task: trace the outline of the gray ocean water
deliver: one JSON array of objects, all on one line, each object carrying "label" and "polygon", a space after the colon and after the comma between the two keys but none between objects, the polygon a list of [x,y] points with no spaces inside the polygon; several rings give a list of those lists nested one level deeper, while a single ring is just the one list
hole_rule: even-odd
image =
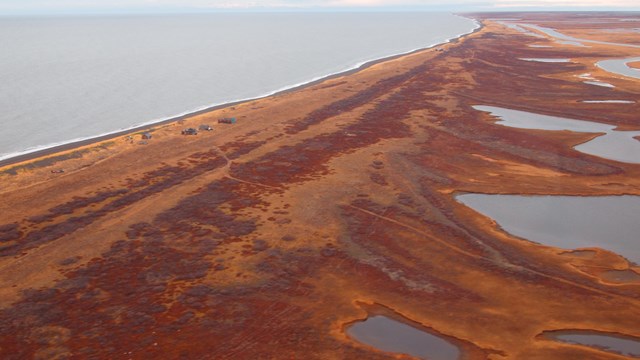
[{"label": "gray ocean water", "polygon": [[262,96],[360,66],[364,62],[438,44],[472,31],[477,25],[472,20],[443,13],[226,13],[199,15],[17,18],[0,18],[0,160],[65,143],[98,136],[169,118],[219,104]]}]

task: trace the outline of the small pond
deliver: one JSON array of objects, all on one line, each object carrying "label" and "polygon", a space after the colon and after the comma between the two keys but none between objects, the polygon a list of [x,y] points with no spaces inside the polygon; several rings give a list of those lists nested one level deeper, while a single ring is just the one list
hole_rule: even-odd
[{"label": "small pond", "polygon": [[603,87],[611,88],[615,88],[615,86],[611,84],[605,82],[599,81],[584,81],[585,84],[593,85]]},{"label": "small pond", "polygon": [[628,356],[640,358],[640,339],[626,336],[612,334],[586,330],[565,330],[561,331],[544,332],[544,337],[568,343],[593,347],[604,351],[616,353]]},{"label": "small pond", "polygon": [[354,339],[362,343],[376,348],[382,351],[410,355],[422,359],[452,360],[456,360],[460,358],[461,352],[459,348],[453,344],[439,337],[413,327],[385,316],[377,315],[368,318],[364,321],[358,322],[350,326],[347,330],[347,334]]},{"label": "small pond", "polygon": [[517,24],[501,21],[499,21],[500,24],[509,28],[520,32],[527,35],[538,38],[543,38],[545,37],[541,35],[530,31],[523,28]]},{"label": "small pond", "polygon": [[553,63],[567,63],[571,62],[571,59],[563,58],[519,58],[520,60],[536,62]]},{"label": "small pond", "polygon": [[640,164],[640,141],[634,138],[640,135],[640,131],[615,131],[615,126],[607,124],[538,114],[490,106],[472,106],[477,110],[487,112],[500,119],[496,124],[516,128],[560,131],[565,130],[590,133],[605,133],[587,142],[576,146],[575,150],[588,154],[612,160],[628,163]]},{"label": "small pond", "polygon": [[640,131],[613,131],[605,135],[600,136],[588,142],[579,145],[574,148],[578,151],[601,157],[628,163],[640,163],[640,141],[634,138],[640,135]]},{"label": "small pond", "polygon": [[631,104],[635,103],[635,101],[627,100],[582,100],[581,103],[585,103],[594,104],[601,103],[620,104]]},{"label": "small pond", "polygon": [[640,61],[640,57],[634,57],[636,58],[616,59],[604,60],[596,63],[596,65],[606,71],[633,78],[640,79],[640,70],[632,68],[627,65],[628,63],[633,62]]},{"label": "small pond", "polygon": [[547,35],[556,39],[556,41],[571,44],[571,45],[584,46],[582,43],[587,43],[609,45],[634,48],[640,48],[640,45],[621,43],[608,42],[602,41],[585,39],[581,39],[566,35],[557,31],[557,30],[530,24],[518,24],[522,27],[533,29],[537,30],[546,34]]},{"label": "small pond", "polygon": [[591,197],[569,196],[532,196],[510,195],[466,194],[455,197],[459,202],[493,219],[508,233],[536,242],[566,249],[593,247],[603,248],[619,254],[640,265],[640,242],[637,237],[640,232],[640,223],[638,216],[640,212],[640,196],[605,196]]},{"label": "small pond", "polygon": [[[636,48],[640,48],[640,45],[632,44],[608,42],[584,39],[580,39],[563,34],[553,29],[530,24],[520,24],[519,26],[540,31],[551,37],[555,38],[559,43],[570,44],[570,45],[583,46],[583,43],[591,43]],[[597,66],[608,72],[632,78],[640,79],[640,70],[631,68],[627,64],[631,62],[640,61],[640,57],[633,57],[635,58],[617,59],[612,59],[600,61],[596,63]]]}]

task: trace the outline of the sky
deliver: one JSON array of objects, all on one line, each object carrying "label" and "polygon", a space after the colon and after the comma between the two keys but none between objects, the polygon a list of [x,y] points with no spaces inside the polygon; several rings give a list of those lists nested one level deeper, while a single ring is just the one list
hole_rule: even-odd
[{"label": "sky", "polygon": [[413,11],[417,10],[430,11],[494,11],[583,10],[603,10],[640,11],[640,0],[451,0],[447,1],[439,0],[0,0],[0,15],[25,14],[134,13],[210,12],[223,11],[353,11]]}]

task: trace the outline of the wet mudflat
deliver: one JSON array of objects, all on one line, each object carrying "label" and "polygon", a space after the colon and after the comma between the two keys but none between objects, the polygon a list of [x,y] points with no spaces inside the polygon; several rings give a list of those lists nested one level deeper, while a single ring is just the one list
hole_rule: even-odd
[{"label": "wet mudflat", "polygon": [[377,315],[368,318],[364,321],[356,323],[349,327],[347,332],[351,337],[360,342],[376,348],[382,351],[396,353],[407,354],[422,359],[455,360],[459,359],[461,353],[457,346],[441,338],[398,321],[381,315]]}]

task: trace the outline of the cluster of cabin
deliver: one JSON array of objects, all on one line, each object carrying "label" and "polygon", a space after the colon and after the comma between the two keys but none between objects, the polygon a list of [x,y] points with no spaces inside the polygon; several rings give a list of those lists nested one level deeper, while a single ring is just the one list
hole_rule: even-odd
[{"label": "cluster of cabin", "polygon": [[[152,136],[151,132],[145,132],[141,134],[141,140],[137,143],[141,145],[145,145],[149,142],[146,141],[152,138]],[[128,142],[132,144],[134,143],[134,137],[130,135],[129,135],[124,139]]]},{"label": "cluster of cabin", "polygon": [[181,133],[183,135],[197,135],[199,131],[212,131],[213,127],[209,125],[205,124],[203,124],[198,127],[198,129],[194,128],[187,128],[182,130]]},{"label": "cluster of cabin", "polygon": [[[205,124],[203,124],[198,127],[198,129],[194,128],[187,128],[182,130],[180,134],[187,135],[197,135],[199,131],[212,131],[213,127],[209,125]],[[224,117],[226,118],[222,118],[218,119],[218,123],[221,124],[235,124],[236,122],[236,118],[234,117]]]},{"label": "cluster of cabin", "polygon": [[188,129],[183,129],[181,132],[182,135],[196,135],[198,134],[198,130],[194,128],[186,128]]},{"label": "cluster of cabin", "polygon": [[[181,135],[197,135],[199,131],[213,131],[214,129],[213,127],[207,124],[202,124],[197,128],[192,128],[192,127],[181,130]],[[236,124],[236,117],[226,117],[218,119],[218,124]],[[140,135],[142,140],[139,144],[146,144],[148,140],[152,138],[151,132],[145,132]],[[132,143],[134,142],[133,136],[127,136],[126,140]]]},{"label": "cluster of cabin", "polygon": [[218,123],[227,124],[235,124],[236,122],[236,118],[234,117],[224,117],[226,118],[222,118],[218,119]]}]

